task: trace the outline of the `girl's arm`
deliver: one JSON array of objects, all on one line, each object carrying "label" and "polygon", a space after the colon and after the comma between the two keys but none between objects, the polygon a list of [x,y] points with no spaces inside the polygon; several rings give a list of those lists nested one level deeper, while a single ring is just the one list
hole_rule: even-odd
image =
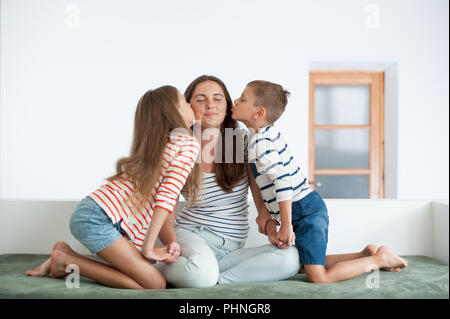
[{"label": "girl's arm", "polygon": [[[174,226],[175,216],[175,212],[174,212],[170,214],[169,215],[162,226],[159,234],[159,238],[163,245],[167,245],[171,243],[172,242],[176,241],[176,235]],[[178,204],[178,199],[177,202]]]},{"label": "girl's arm", "polygon": [[144,257],[150,260],[161,261],[171,256],[170,255],[166,246],[159,248],[154,248],[155,243],[158,236],[163,225],[170,212],[165,209],[160,207],[156,207],[154,211],[149,229],[143,244],[142,253]]},{"label": "girl's arm", "polygon": [[[150,227],[144,242],[142,252],[146,258],[160,261],[165,260],[169,257],[174,257],[169,251],[173,253],[174,251],[179,253],[180,249],[179,245],[176,241],[175,233],[171,222],[165,225],[166,220],[170,212],[172,220],[174,217],[176,206],[181,189],[183,189],[189,173],[193,168],[200,149],[198,142],[190,136],[174,136],[175,140],[179,140],[183,143],[171,160],[156,194],[155,202],[158,202],[153,214]],[[161,240],[166,245],[162,248],[154,248],[155,242],[159,235]],[[162,234],[159,233],[163,229]]]},{"label": "girl's arm", "polygon": [[[174,262],[180,255],[181,248],[180,244],[176,240],[176,235],[174,226],[175,216],[175,211],[169,215],[166,220],[161,229],[159,234],[159,238],[163,245],[167,246],[168,252],[172,256],[164,260],[165,263],[169,264]],[[178,204],[178,198],[177,201]]]}]

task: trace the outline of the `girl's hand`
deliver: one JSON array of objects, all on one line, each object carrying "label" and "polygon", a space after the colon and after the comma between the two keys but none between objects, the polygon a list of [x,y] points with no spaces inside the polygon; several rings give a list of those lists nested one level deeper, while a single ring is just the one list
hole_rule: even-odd
[{"label": "girl's hand", "polygon": [[157,263],[166,259],[170,257],[171,255],[168,251],[167,246],[163,246],[165,247],[155,248],[153,248],[144,253],[143,254],[146,259],[156,261]]},{"label": "girl's hand", "polygon": [[173,241],[167,245],[168,252],[170,255],[170,257],[169,257],[162,261],[165,262],[163,263],[169,264],[173,263],[180,255],[181,248],[179,243],[175,241]]}]

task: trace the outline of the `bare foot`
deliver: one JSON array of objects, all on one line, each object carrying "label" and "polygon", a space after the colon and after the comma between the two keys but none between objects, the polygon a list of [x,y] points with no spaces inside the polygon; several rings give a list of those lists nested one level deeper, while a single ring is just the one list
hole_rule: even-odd
[{"label": "bare foot", "polygon": [[370,244],[369,243],[361,252],[361,254],[366,257],[375,255],[378,249],[376,245]]},{"label": "bare foot", "polygon": [[75,251],[65,242],[63,241],[58,241],[54,246],[52,252],[56,250],[59,250],[64,252],[69,255],[76,255]]},{"label": "bare foot", "polygon": [[42,277],[50,273],[51,263],[51,257],[50,257],[43,263],[34,269],[32,270],[27,270],[25,273],[25,275],[35,277]]},{"label": "bare foot", "polygon": [[52,278],[61,278],[67,275],[66,270],[65,259],[67,255],[64,251],[59,250],[55,250],[52,252],[51,261],[51,267],[49,277]]},{"label": "bare foot", "polygon": [[[370,244],[366,246],[361,252],[362,255],[367,257],[375,255],[378,249],[378,248],[376,245]],[[401,270],[401,268],[391,268],[385,267],[380,269],[391,272],[400,272]]]},{"label": "bare foot", "polygon": [[[51,269],[51,257],[49,257],[46,261],[34,269],[32,270],[27,270],[24,275],[35,277],[40,277],[45,276],[50,273]],[[69,245],[63,241],[58,241],[54,246],[52,250],[52,255],[55,250],[59,250],[65,252],[65,253],[70,255],[74,255],[75,253]]]},{"label": "bare foot", "polygon": [[395,254],[386,246],[382,246],[377,250],[376,255],[380,256],[381,262],[381,267],[379,267],[383,270],[394,272],[398,272],[407,267],[408,265],[407,261],[399,256]]}]

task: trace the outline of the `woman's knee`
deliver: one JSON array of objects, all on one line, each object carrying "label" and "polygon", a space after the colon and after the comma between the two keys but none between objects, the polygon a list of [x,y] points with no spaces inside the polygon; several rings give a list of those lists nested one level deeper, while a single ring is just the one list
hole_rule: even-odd
[{"label": "woman's knee", "polygon": [[280,257],[280,270],[284,273],[289,277],[295,275],[299,270],[301,265],[300,264],[298,251],[296,247],[292,246],[286,249],[280,250],[279,251],[279,252],[282,257],[281,259]]},{"label": "woman's knee", "polygon": [[167,271],[162,271],[168,282],[179,288],[197,288],[214,286],[217,282],[219,277],[219,267],[216,258],[209,258],[206,256],[198,254],[194,254],[188,257],[180,256],[173,266]]},{"label": "woman's knee", "polygon": [[208,287],[213,286],[217,283],[219,276],[219,267],[216,258],[211,258],[211,256],[206,257],[199,254],[195,254],[187,258],[186,269],[187,269],[189,282],[191,287]]}]

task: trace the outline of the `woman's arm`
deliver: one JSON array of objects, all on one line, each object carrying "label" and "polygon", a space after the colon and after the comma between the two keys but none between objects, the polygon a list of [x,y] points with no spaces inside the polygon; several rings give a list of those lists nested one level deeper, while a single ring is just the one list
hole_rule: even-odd
[{"label": "woman's arm", "polygon": [[258,231],[263,234],[267,235],[266,228],[266,223],[271,217],[271,216],[265,205],[259,188],[253,176],[249,163],[247,163],[247,172],[249,180],[250,187],[252,195],[258,214],[256,221],[258,225]]}]

